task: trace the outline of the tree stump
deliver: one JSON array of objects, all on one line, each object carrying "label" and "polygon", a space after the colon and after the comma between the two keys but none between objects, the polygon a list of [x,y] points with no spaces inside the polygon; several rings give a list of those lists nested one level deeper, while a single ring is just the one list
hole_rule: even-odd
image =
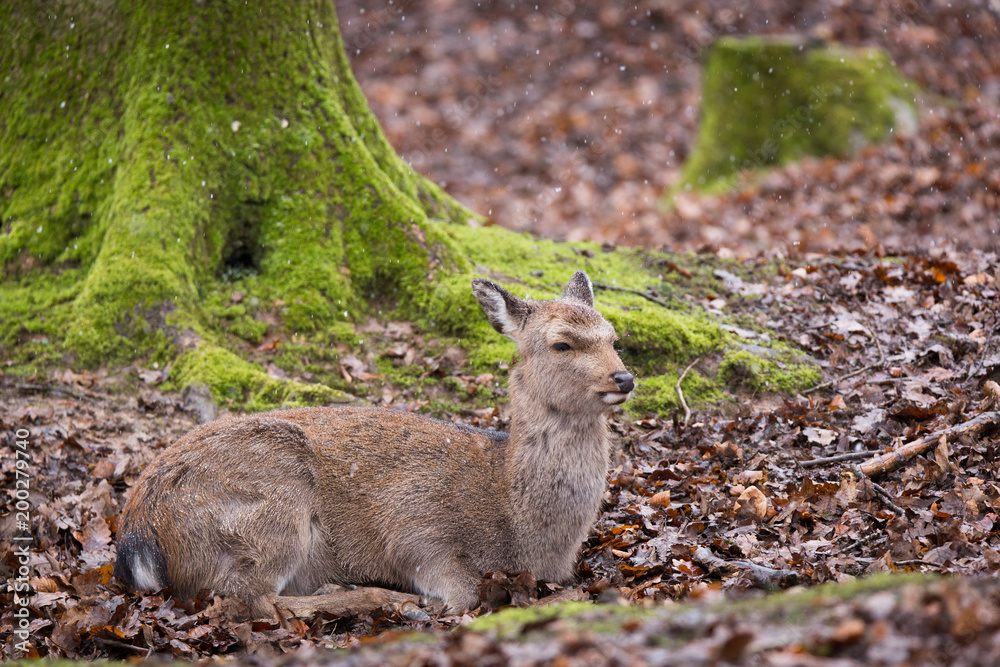
[{"label": "tree stump", "polygon": [[851,155],[863,146],[915,131],[917,117],[914,97],[919,87],[900,74],[885,51],[875,48],[848,48],[798,37],[721,38],[710,47],[704,67],[701,119],[696,146],[684,164],[680,186],[683,190],[720,191],[732,186],[738,173],[787,163],[808,155]]}]

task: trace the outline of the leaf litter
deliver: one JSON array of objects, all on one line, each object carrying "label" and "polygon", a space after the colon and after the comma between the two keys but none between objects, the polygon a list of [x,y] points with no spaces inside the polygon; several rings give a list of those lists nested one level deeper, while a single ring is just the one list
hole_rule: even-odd
[{"label": "leaf litter", "polygon": [[[39,654],[90,659],[164,655],[187,659],[255,651],[303,659],[318,647],[356,647],[375,635],[395,643],[399,628],[438,632],[437,649],[455,658],[476,649],[514,658],[502,637],[487,633],[475,641],[445,632],[497,607],[535,605],[552,600],[613,600],[639,607],[752,596],[755,591],[853,580],[885,572],[951,574],[993,580],[1000,569],[998,422],[988,422],[1000,399],[1000,362],[987,345],[997,325],[995,255],[942,250],[933,261],[926,255],[885,258],[872,253],[813,256],[799,266],[787,259],[782,273],[744,265],[752,280],[767,287],[742,306],[762,316],[774,333],[796,343],[826,366],[827,388],[782,399],[747,394],[739,403],[694,410],[686,426],[675,415],[613,416],[610,423],[616,443],[603,510],[582,551],[576,582],[566,587],[536,580],[526,573],[491,573],[482,582],[483,607],[466,617],[433,617],[418,609],[386,609],[372,617],[294,619],[289,622],[232,622],[224,599],[208,592],[194,601],[175,600],[168,592],[126,594],[111,577],[117,512],[140,471],[164,447],[198,423],[204,407],[195,395],[162,395],[139,368],[23,379],[0,375],[0,428],[8,441],[20,427],[29,431],[33,470],[32,633]],[[874,640],[864,605],[882,605],[882,632],[914,656],[936,640],[979,655],[999,655],[987,639],[1000,625],[1000,589],[944,580],[847,602],[835,627],[819,624],[807,636],[764,648],[765,630],[756,626],[740,651],[760,652],[773,662],[793,648],[871,657],[888,639]],[[422,408],[358,360],[349,362],[360,393],[405,409]],[[877,455],[923,438],[926,450],[893,470],[860,473]],[[462,409],[443,418],[485,426],[506,427],[507,405]],[[502,395],[493,378],[465,375],[462,358],[443,364],[456,380],[454,402],[483,385]],[[735,651],[741,641],[703,628],[681,653]],[[418,332],[393,323],[380,353],[391,360],[409,353],[397,345]],[[8,653],[14,621],[9,589],[0,623]],[[960,605],[937,634],[925,635],[927,623],[949,605]],[[901,300],[886,299],[888,282],[908,285],[912,294]],[[928,269],[945,261],[954,264],[944,281],[927,278]],[[916,335],[910,323],[916,313],[929,325],[932,336]],[[646,637],[652,628],[675,621],[648,620],[632,631]],[[839,327],[846,311],[864,326]],[[3,460],[4,479],[13,480],[14,460]],[[5,577],[17,570],[12,556],[7,556]],[[427,648],[393,648],[413,657]],[[12,516],[6,515],[4,535],[12,535]],[[957,432],[977,419],[982,429]],[[3,547],[11,555],[14,545],[5,536]],[[958,435],[938,437],[948,427]],[[814,279],[800,279],[800,267]]]},{"label": "leaf litter", "polygon": [[[339,6],[347,47],[376,24],[375,45],[350,54],[373,107],[403,155],[423,151],[418,168],[497,221],[541,234],[697,250],[707,258],[740,259],[740,275],[719,269],[720,289],[734,296],[720,306],[745,321],[743,333],[761,325],[814,357],[824,368],[823,386],[792,397],[745,394],[737,404],[695,409],[688,420],[678,413],[611,418],[616,446],[601,515],[583,549],[575,583],[563,587],[520,573],[491,573],[482,580],[483,607],[465,617],[435,617],[415,608],[387,608],[371,616],[234,622],[231,601],[208,592],[193,600],[123,592],[111,575],[117,515],[127,489],[158,452],[219,409],[196,388],[176,396],[157,392],[166,370],[134,368],[23,379],[0,374],[0,430],[7,450],[18,428],[31,431],[31,634],[34,653],[51,657],[141,659],[152,655],[204,662],[217,655],[269,665],[345,661],[354,664],[607,664],[708,664],[752,658],[764,664],[966,664],[1000,663],[999,434],[994,421],[948,438],[939,433],[984,418],[1000,407],[997,235],[1000,146],[995,105],[979,91],[1000,82],[1000,36],[987,8],[964,3],[881,6],[871,15],[847,1],[827,15],[777,0],[738,15],[726,3],[696,0],[546,14],[488,3],[475,10],[442,0],[359,21],[354,1]],[[695,136],[698,60],[674,56],[665,67],[655,50],[702,43],[705,36],[790,30],[887,47],[902,69],[930,90],[961,101],[922,115],[920,131],[842,161],[815,159],[777,170],[745,190],[715,198],[683,194],[665,214],[657,206]],[[497,378],[466,374],[461,350],[430,351],[410,323],[371,324],[382,358],[454,380],[449,402],[485,389],[502,398]],[[606,633],[545,608],[512,638],[499,628],[476,629],[471,618],[510,605],[532,608],[557,599],[614,602],[579,616],[614,628]],[[361,396],[405,410],[428,407],[385,381],[369,356],[342,356],[340,371]],[[506,427],[506,405],[468,408],[438,416],[479,426]],[[862,472],[877,455],[923,439],[929,447],[894,470]],[[13,514],[0,516],[4,578],[16,575]],[[13,656],[14,610],[10,586],[0,596],[3,657]],[[796,597],[769,608],[761,591],[806,586],[800,617],[788,618]],[[851,597],[823,584],[855,585],[868,576],[874,586]],[[900,585],[878,584],[880,573],[909,573]],[[13,488],[15,461],[2,459],[5,488]],[[464,116],[447,116],[456,103],[476,99]],[[605,141],[602,153],[580,149],[598,137]],[[280,342],[272,339],[255,352],[274,353]],[[526,95],[510,81],[532,81]],[[647,613],[621,618],[613,609]],[[405,630],[425,632],[415,643]]]}]

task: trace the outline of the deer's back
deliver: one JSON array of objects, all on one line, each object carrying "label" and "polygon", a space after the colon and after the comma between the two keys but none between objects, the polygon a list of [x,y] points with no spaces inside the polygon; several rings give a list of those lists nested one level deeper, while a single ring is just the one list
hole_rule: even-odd
[{"label": "deer's back", "polygon": [[362,562],[373,556],[371,549],[385,550],[385,557],[405,568],[407,563],[424,561],[429,553],[461,551],[484,571],[517,567],[508,487],[501,457],[507,434],[452,424],[405,412],[379,408],[305,408],[269,413],[267,418],[279,418],[302,427],[317,459],[312,467],[319,504],[317,510],[329,532],[332,552],[338,557],[349,555]]},{"label": "deer's back", "polygon": [[318,460],[315,467],[316,487],[322,490],[320,513],[327,527],[348,526],[357,531],[331,535],[336,551],[358,551],[372,544],[403,552],[461,548],[476,562],[493,569],[513,566],[513,554],[495,552],[497,546],[513,544],[508,489],[500,456],[507,434],[464,427],[405,412],[376,408],[306,408],[273,413],[302,427],[313,446]]}]

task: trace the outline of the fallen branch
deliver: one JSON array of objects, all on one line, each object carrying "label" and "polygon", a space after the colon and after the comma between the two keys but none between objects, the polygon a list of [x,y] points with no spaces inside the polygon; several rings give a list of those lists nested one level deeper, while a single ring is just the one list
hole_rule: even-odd
[{"label": "fallen branch", "polygon": [[678,395],[681,404],[684,409],[685,414],[683,424],[686,428],[691,412],[686,402],[681,389],[681,384],[688,372],[699,359],[696,358],[686,367],[679,377],[675,385],[675,389]]},{"label": "fallen branch", "polygon": [[308,618],[320,612],[339,617],[352,617],[370,614],[387,606],[400,605],[409,602],[419,605],[420,597],[418,596],[375,587],[359,587],[355,589],[305,596],[273,596],[272,605],[278,610],[288,610],[292,615],[302,618]]},{"label": "fallen branch", "polygon": [[762,588],[774,588],[783,585],[791,585],[797,583],[799,579],[798,573],[793,570],[772,568],[754,563],[748,560],[725,560],[714,555],[709,548],[703,546],[697,548],[693,555],[694,560],[709,568],[709,570],[724,570],[731,571],[735,570],[748,572],[755,583]]},{"label": "fallen branch", "polygon": [[669,304],[644,292],[635,289],[625,288],[596,282],[591,285],[597,289],[633,294],[644,298],[665,308],[670,308]]},{"label": "fallen branch", "polygon": [[899,566],[907,567],[911,566],[915,567],[924,566],[939,569],[943,566],[939,563],[930,562],[918,559],[911,559],[909,560],[892,561],[894,565]]},{"label": "fallen branch", "polygon": [[907,462],[917,456],[927,452],[936,446],[941,436],[957,436],[965,434],[974,434],[989,425],[1000,423],[1000,410],[981,414],[972,419],[920,438],[908,444],[886,453],[878,455],[859,466],[860,471],[869,477],[886,474],[900,468]]},{"label": "fallen branch", "polygon": [[148,657],[153,649],[144,647],[137,646],[112,639],[98,636],[99,637],[94,637],[94,642],[101,645],[139,653],[143,653]]},{"label": "fallen branch", "polygon": [[850,452],[832,456],[813,459],[798,462],[798,467],[812,467],[845,461],[860,460],[871,458],[873,452],[867,451],[861,451],[857,452]]},{"label": "fallen branch", "polygon": [[858,465],[852,465],[851,470],[859,482],[866,479],[871,485],[876,495],[892,512],[898,516],[905,516],[905,512],[900,506],[896,505],[892,497],[886,489],[873,481],[864,473]]}]

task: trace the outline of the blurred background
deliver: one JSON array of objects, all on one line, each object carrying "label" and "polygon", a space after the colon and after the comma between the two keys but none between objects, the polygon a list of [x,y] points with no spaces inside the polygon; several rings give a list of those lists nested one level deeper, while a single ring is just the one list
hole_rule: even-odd
[{"label": "blurred background", "polygon": [[[535,3],[386,0],[339,0],[337,4],[345,45],[358,80],[393,145],[410,164],[495,224],[547,237],[721,252],[736,255],[884,248],[893,252],[946,245],[987,250],[997,248],[1000,201],[1000,38],[997,3],[845,0],[800,3],[791,1],[651,0],[636,3],[562,2]],[[666,197],[694,143],[698,126],[702,60],[705,48],[721,36],[795,34],[810,40],[886,48],[901,71],[924,87],[918,131],[843,159],[811,158],[773,171],[747,188],[717,197],[686,193]]]}]

